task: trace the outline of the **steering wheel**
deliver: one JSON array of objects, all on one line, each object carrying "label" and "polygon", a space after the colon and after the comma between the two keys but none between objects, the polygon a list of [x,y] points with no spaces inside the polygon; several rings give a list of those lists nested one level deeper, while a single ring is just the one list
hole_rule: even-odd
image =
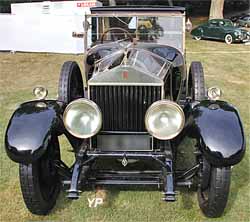
[{"label": "steering wheel", "polygon": [[133,38],[131,34],[126,30],[122,28],[118,27],[112,27],[114,28],[110,28],[103,33],[101,37],[101,44],[103,44],[104,37],[108,32],[116,30],[122,31],[124,34],[125,37],[127,35],[131,42],[133,42]]}]

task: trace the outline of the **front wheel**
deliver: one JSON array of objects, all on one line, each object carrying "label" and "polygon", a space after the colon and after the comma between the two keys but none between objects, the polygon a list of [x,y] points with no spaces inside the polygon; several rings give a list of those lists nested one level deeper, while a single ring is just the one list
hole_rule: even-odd
[{"label": "front wheel", "polygon": [[192,98],[192,100],[196,101],[200,101],[205,99],[205,84],[203,67],[201,63],[201,62],[196,61],[191,63],[189,71],[187,88],[188,96]]},{"label": "front wheel", "polygon": [[228,34],[225,36],[225,43],[228,44],[232,44],[233,43],[233,39],[232,35]]},{"label": "front wheel", "polygon": [[31,213],[39,215],[44,215],[48,214],[50,210],[54,207],[57,198],[60,191],[60,183],[59,176],[56,169],[54,165],[54,161],[60,158],[59,146],[57,138],[51,141],[47,151],[40,159],[33,163],[28,165],[24,164],[19,164],[19,173],[21,189],[24,201],[26,206]]},{"label": "front wheel", "polygon": [[199,189],[198,190],[198,199],[199,205],[202,211],[205,215],[205,216],[213,218],[218,217],[220,217],[223,213],[226,206],[230,189],[230,182],[231,168],[229,167],[221,167],[221,168],[210,166],[209,169],[210,173],[206,172],[202,178],[201,179],[201,185]]},{"label": "front wheel", "polygon": [[72,101],[76,99],[84,97],[83,82],[83,81],[80,68],[76,62],[72,61],[68,61],[63,64],[60,75],[58,89],[58,100],[64,102],[65,104],[69,104]]}]

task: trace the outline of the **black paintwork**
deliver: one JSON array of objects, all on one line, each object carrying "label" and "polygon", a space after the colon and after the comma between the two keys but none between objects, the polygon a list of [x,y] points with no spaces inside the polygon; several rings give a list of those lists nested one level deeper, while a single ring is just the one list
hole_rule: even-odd
[{"label": "black paintwork", "polygon": [[120,12],[125,11],[125,12],[129,11],[138,12],[148,12],[146,11],[153,12],[181,12],[181,13],[185,12],[185,8],[184,7],[180,7],[162,6],[119,6],[121,7],[114,6],[116,7],[110,6],[106,6],[104,7],[94,7],[90,9],[92,14],[96,12]]},{"label": "black paintwork", "polygon": [[59,102],[50,100],[52,101],[31,101],[23,104],[15,111],[10,120],[7,129],[5,139],[5,143],[6,151],[8,155],[13,161],[23,163],[30,163],[35,161],[42,156],[45,152],[48,144],[51,138],[52,134],[61,133],[59,132],[60,128],[59,125],[60,121],[61,107]]},{"label": "black paintwork", "polygon": [[222,101],[213,101],[205,100],[200,103],[194,107],[188,115],[188,120],[187,122],[191,125],[187,126],[191,135],[191,136],[196,138],[199,142],[200,147],[201,151],[209,162],[213,165],[220,166],[227,166],[236,164],[241,161],[245,152],[245,140],[242,123],[241,122],[240,117],[236,109],[231,105],[226,102]]},{"label": "black paintwork", "polygon": [[[151,85],[151,81],[147,81],[148,85],[144,85],[142,81],[138,81],[136,85],[123,84],[119,85],[105,85],[105,81],[100,81],[102,86],[89,84],[87,96],[100,107],[103,119],[102,130],[95,136],[88,139],[78,139],[65,130],[62,119],[62,115],[67,102],[63,103],[55,100],[33,101],[22,104],[14,113],[9,122],[5,137],[6,152],[13,161],[26,164],[37,162],[39,158],[46,160],[45,152],[52,138],[64,134],[72,145],[76,160],[70,168],[61,160],[56,158],[49,163],[55,167],[64,185],[69,185],[68,198],[77,199],[82,188],[86,185],[156,185],[163,190],[163,201],[175,201],[175,186],[191,186],[194,182],[193,178],[197,177],[199,187],[206,187],[210,180],[208,176],[204,181],[203,176],[210,175],[210,167],[223,167],[236,164],[243,158],[245,151],[245,139],[242,124],[237,110],[231,105],[223,101],[214,101],[204,100],[200,102],[192,100],[189,92],[191,90],[187,81],[185,59],[181,52],[172,47],[153,43],[139,43],[132,46],[141,48],[166,59],[171,64],[162,77],[162,87],[155,85]],[[159,140],[148,134],[144,125],[144,119],[147,110],[153,102],[162,99],[162,93],[165,99],[173,100],[181,106],[185,114],[185,126],[180,135],[171,140]],[[90,66],[85,76],[92,78],[92,73],[98,60],[125,47],[117,41],[93,46],[87,53],[86,63]],[[196,158],[196,163],[189,168],[184,169],[182,165],[177,167],[178,146],[186,136],[197,139],[197,149],[192,153]],[[127,7],[116,8],[108,7],[91,9],[92,12],[123,11],[131,10],[136,11],[173,11],[184,12],[182,8],[161,7],[141,8],[136,9]],[[75,91],[77,79],[72,77],[72,81],[63,81],[63,85],[58,88]],[[73,73],[63,66],[62,74],[65,78]],[[124,71],[123,79],[120,75],[116,83],[126,83],[127,79]],[[136,74],[135,68],[131,74]],[[143,75],[148,73],[139,71]],[[99,140],[101,134],[105,135]],[[204,166],[205,161],[209,167]],[[124,146],[129,148],[122,150]],[[111,67],[107,72],[112,71]]]}]

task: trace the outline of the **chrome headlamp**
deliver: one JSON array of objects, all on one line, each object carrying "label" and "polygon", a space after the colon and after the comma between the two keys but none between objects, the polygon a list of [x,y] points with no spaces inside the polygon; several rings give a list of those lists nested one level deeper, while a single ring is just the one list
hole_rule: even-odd
[{"label": "chrome headlamp", "polygon": [[157,101],[150,106],[147,111],[145,117],[145,124],[146,128],[151,135],[156,138],[162,140],[166,140],[171,139],[175,137],[180,133],[184,126],[185,122],[185,118],[184,113],[182,109],[177,103],[167,100],[159,100],[161,101]]},{"label": "chrome headlamp", "polygon": [[240,31],[236,31],[234,32],[235,36],[240,36],[241,34],[241,32]]},{"label": "chrome headlamp", "polygon": [[48,91],[45,87],[41,86],[36,86],[33,90],[33,94],[38,100],[42,100],[46,98],[48,94]]},{"label": "chrome headlamp", "polygon": [[89,138],[97,134],[101,128],[102,124],[102,115],[100,110],[98,106],[94,102],[87,99],[85,99],[81,98],[74,101],[69,104],[66,108],[63,115],[63,120],[65,127],[70,133],[76,137],[81,138]]},{"label": "chrome headlamp", "polygon": [[222,95],[222,91],[217,87],[210,87],[207,92],[208,96],[209,99],[212,100],[216,100],[220,99],[220,98]]}]

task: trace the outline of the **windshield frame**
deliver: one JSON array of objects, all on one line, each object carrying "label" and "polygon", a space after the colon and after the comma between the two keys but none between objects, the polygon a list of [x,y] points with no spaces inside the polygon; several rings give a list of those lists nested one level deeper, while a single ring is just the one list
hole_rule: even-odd
[{"label": "windshield frame", "polygon": [[[96,12],[92,12],[92,14],[85,14],[84,31],[84,53],[87,52],[88,46],[88,39],[89,23],[87,22],[89,18],[96,17],[132,17],[136,16],[163,17],[175,17],[173,16],[179,17],[181,16],[183,21],[182,24],[183,24],[182,31],[182,50],[178,49],[184,56],[185,52],[185,41],[186,27],[185,16],[185,12],[177,11],[142,11],[144,12],[138,11],[140,12],[136,11],[135,12],[131,11],[121,11],[115,12],[115,11],[111,13],[110,11],[100,11]],[[171,46],[175,48],[177,47]]]}]

